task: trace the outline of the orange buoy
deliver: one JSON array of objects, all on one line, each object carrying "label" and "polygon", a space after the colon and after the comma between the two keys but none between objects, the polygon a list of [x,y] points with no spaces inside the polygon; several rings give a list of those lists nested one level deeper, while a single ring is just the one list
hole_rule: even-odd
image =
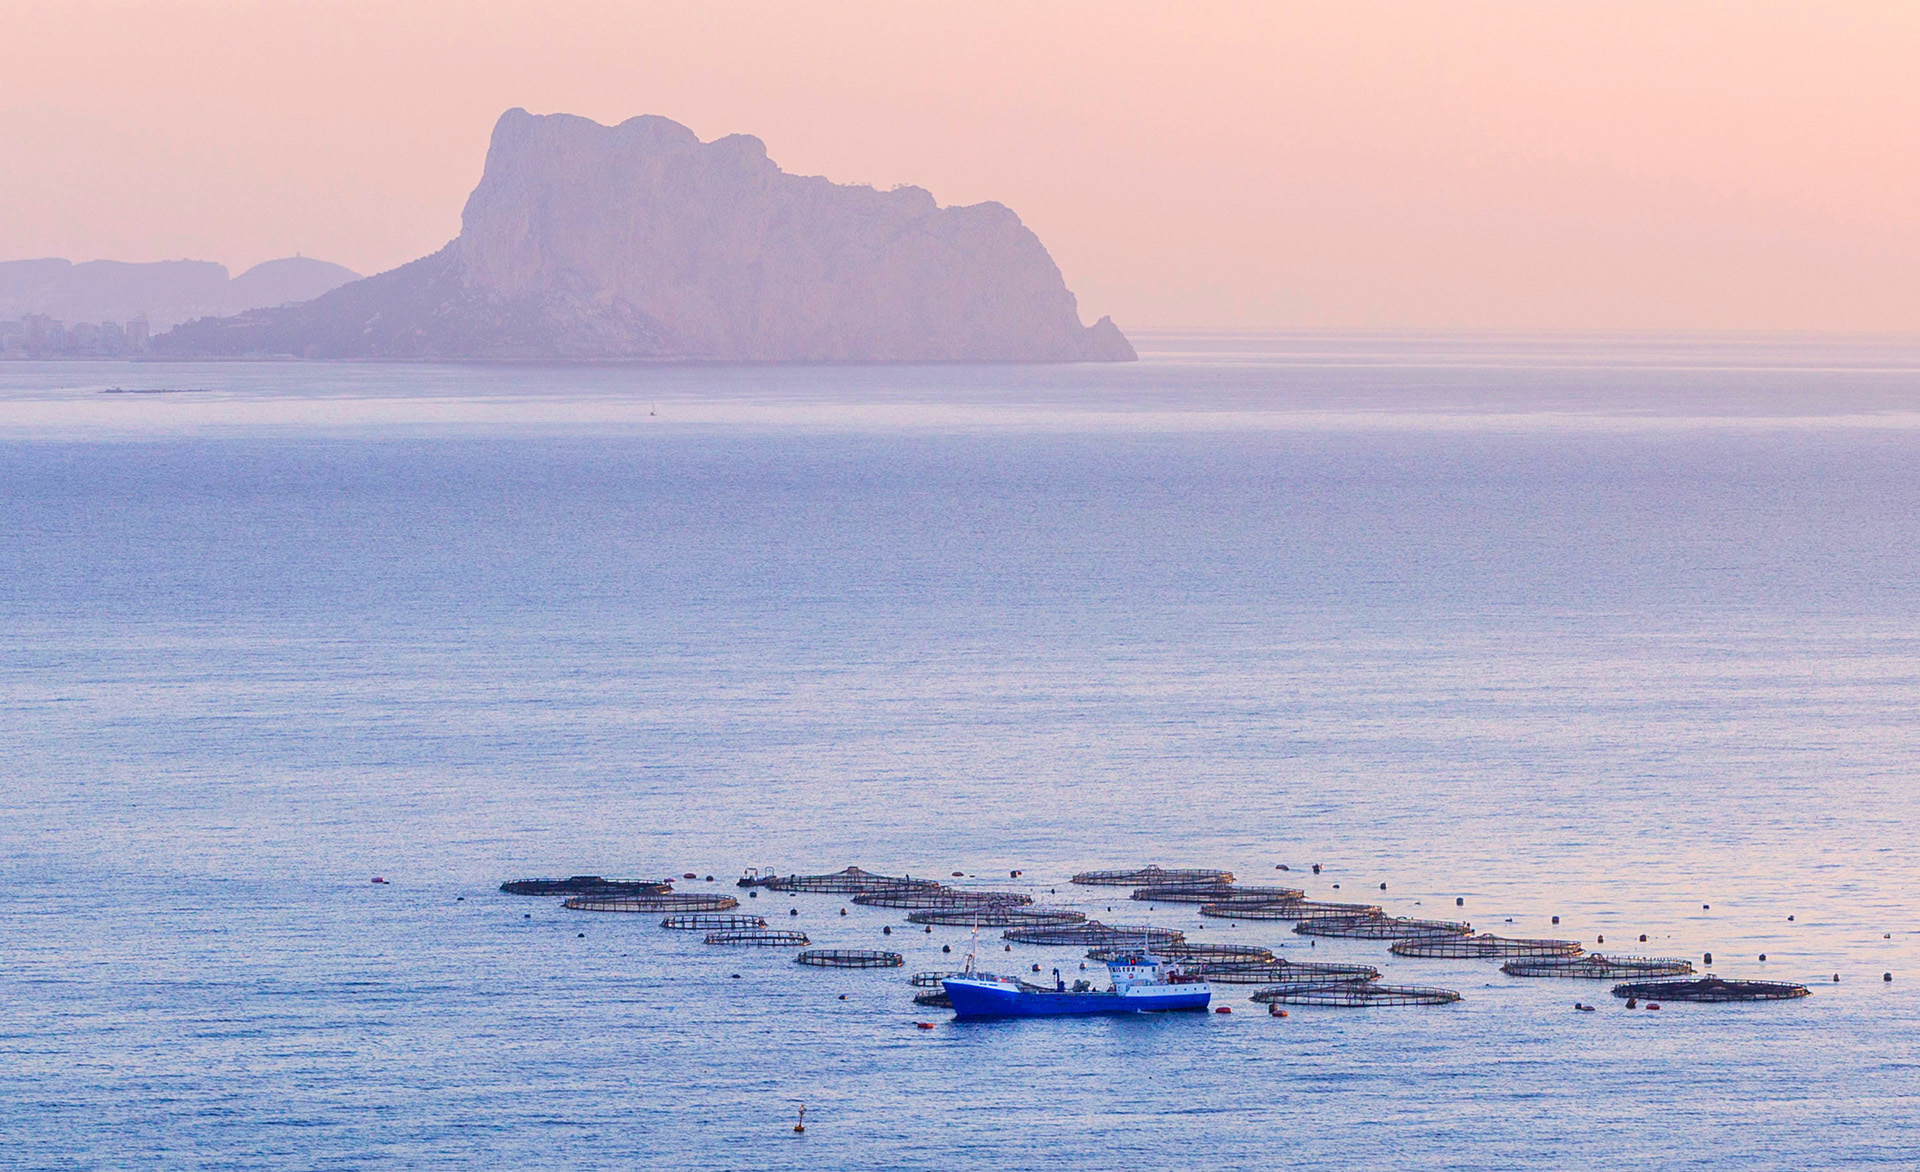
[{"label": "orange buoy", "polygon": [[1269,1016],[1273,1017],[1284,1018],[1288,1016],[1288,1012],[1280,1007],[1276,1004],[1269,1004]]},{"label": "orange buoy", "polygon": [[1662,1008],[1659,1003],[1653,1003],[1649,1002],[1646,1007],[1649,1010],[1658,1010]]},{"label": "orange buoy", "polygon": [[1214,1012],[1217,1014],[1229,1014],[1233,1011],[1230,1006],[1221,1005],[1215,1008]]},{"label": "orange buoy", "polygon": [[934,1028],[934,1023],[928,1022],[915,1022],[916,1027],[922,1030],[932,1030]]}]

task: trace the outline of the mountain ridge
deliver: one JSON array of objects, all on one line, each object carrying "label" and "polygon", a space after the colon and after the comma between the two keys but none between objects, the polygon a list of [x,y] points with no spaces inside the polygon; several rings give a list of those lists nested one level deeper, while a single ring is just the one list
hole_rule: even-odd
[{"label": "mountain ridge", "polygon": [[75,262],[55,257],[0,262],[0,318],[42,314],[68,321],[126,320],[143,315],[158,329],[210,314],[229,315],[253,309],[309,300],[361,275],[341,266],[307,257],[288,257],[263,262],[234,277],[222,263],[191,260],[136,262],[105,260]]}]

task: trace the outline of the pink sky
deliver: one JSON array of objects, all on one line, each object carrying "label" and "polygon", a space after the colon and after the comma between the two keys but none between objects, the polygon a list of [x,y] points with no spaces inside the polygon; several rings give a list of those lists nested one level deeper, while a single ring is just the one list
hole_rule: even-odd
[{"label": "pink sky", "polygon": [[1619,2],[1027,3],[514,3],[483,0],[163,3],[11,0],[0,36],[0,257],[212,258],[236,268],[297,250],[372,273],[429,252],[454,235],[495,117],[510,106],[617,121],[642,112],[672,116],[703,136],[756,133],[783,167],[847,182],[918,183],[947,204],[997,199],[1013,207],[1050,247],[1089,319],[1111,312],[1123,327],[1711,328],[1920,331],[1920,3]]}]

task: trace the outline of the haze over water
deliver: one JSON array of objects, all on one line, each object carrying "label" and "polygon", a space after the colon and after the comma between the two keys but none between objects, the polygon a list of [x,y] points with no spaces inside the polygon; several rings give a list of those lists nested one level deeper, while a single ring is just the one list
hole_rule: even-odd
[{"label": "haze over water", "polygon": [[[1138,366],[515,368],[7,363],[0,375],[0,939],[0,1127],[22,1167],[1039,1168],[1088,1166],[1401,1168],[1906,1166],[1920,1146],[1913,748],[1920,661],[1920,344],[1865,339],[1191,335],[1142,338]],[[833,870],[846,865],[1015,885],[1115,920],[1378,965],[1391,981],[1459,988],[1456,1007],[1254,1015],[1241,986],[1216,987],[1234,1015],[915,1028],[906,972],[953,966],[967,936],[822,895],[745,901],[827,946],[898,948],[905,971],[801,970],[784,951],[710,949],[645,917],[592,916],[494,891],[501,879],[583,871],[635,877]],[[1577,937],[1594,951],[1715,958],[1714,972],[1808,982],[1805,1001],[1626,1012],[1600,983],[1508,979],[1492,963],[1394,960],[1380,944],[1307,939],[1063,884],[1076,869],[1149,863],[1232,867],[1246,883],[1283,881],[1510,935]],[[1001,968],[1079,964],[1076,951],[1030,947],[988,958]]]}]

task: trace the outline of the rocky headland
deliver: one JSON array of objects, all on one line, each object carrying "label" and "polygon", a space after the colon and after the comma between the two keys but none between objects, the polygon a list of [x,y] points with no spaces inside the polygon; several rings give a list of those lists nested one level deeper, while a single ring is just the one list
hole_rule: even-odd
[{"label": "rocky headland", "polygon": [[644,115],[611,127],[570,115],[537,116],[516,108],[495,126],[482,179],[466,204],[460,236],[432,255],[296,305],[190,322],[156,340],[156,350],[176,356],[290,355],[350,359],[552,361],[642,360],[785,361],[1127,361],[1135,351],[1109,318],[1084,327],[1073,295],[1039,238],[998,202],[943,208],[922,188],[877,189],[786,173],[768,158],[759,139],[739,134],[706,143],[670,119]]}]

